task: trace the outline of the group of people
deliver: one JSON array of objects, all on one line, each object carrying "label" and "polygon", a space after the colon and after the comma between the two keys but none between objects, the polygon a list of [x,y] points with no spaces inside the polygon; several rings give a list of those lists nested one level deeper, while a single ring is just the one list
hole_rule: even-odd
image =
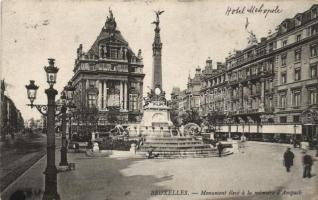
[{"label": "group of people", "polygon": [[[308,155],[306,150],[304,150],[303,153],[304,154],[302,158],[303,168],[303,178],[307,178],[305,177],[311,178],[311,169],[314,161],[312,157],[309,154]],[[291,150],[291,148],[287,148],[287,149],[283,156],[284,160],[284,166],[286,167],[286,171],[289,172],[290,172],[290,168],[293,166],[294,154]]]}]

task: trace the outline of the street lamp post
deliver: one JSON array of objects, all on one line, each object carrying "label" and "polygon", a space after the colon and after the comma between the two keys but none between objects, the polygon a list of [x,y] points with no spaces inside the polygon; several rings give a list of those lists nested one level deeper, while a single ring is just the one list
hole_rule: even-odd
[{"label": "street lamp post", "polygon": [[47,76],[47,81],[50,87],[47,89],[45,91],[48,101],[47,105],[37,105],[33,104],[33,103],[36,98],[36,94],[39,87],[35,85],[35,81],[31,80],[29,85],[26,85],[27,93],[29,99],[31,104],[28,104],[31,108],[36,107],[39,112],[43,115],[47,117],[47,165],[44,173],[45,175],[45,190],[43,196],[43,200],[59,200],[60,197],[57,191],[57,170],[55,164],[55,116],[60,114],[56,114],[56,110],[55,97],[58,92],[52,87],[56,82],[56,76],[59,69],[54,66],[54,59],[49,59],[49,66],[44,68],[46,72]]},{"label": "street lamp post", "polygon": [[61,160],[59,164],[61,166],[68,166],[67,157],[67,148],[66,131],[66,111],[67,109],[65,101],[65,94],[66,93],[62,92],[61,97],[61,99],[63,103],[61,109],[61,118],[62,124],[61,122],[62,139],[62,143],[60,153],[61,151]]},{"label": "street lamp post", "polygon": [[228,133],[228,137],[230,140],[231,136],[231,118],[229,117],[227,118],[228,126],[228,130],[229,128]]},{"label": "street lamp post", "polygon": [[[67,147],[66,128],[66,114],[67,108],[71,109],[73,107],[72,102],[73,97],[73,93],[75,89],[71,84],[71,82],[69,82],[67,86],[64,87],[64,91],[62,93],[61,98],[63,103],[61,108],[62,118],[62,137],[61,156],[61,160],[59,165],[62,166],[68,166],[67,155]],[[71,127],[71,124],[70,125]]]},{"label": "street lamp post", "polygon": [[69,128],[68,133],[68,140],[71,141],[72,135],[72,119],[73,111],[69,111],[71,112],[68,114],[69,127],[67,128]]}]

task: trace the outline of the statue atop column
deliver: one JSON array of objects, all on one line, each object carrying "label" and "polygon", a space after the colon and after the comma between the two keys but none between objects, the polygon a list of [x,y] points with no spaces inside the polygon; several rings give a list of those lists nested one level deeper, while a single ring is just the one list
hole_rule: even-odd
[{"label": "statue atop column", "polygon": [[160,37],[160,30],[159,26],[160,22],[160,15],[165,11],[157,10],[159,11],[155,11],[156,16],[156,20],[151,23],[156,25],[155,30],[154,28],[155,34],[154,41],[152,45],[153,49],[153,64],[152,81],[152,85],[151,90],[152,96],[157,98],[158,99],[164,97],[164,93],[162,89],[162,68],[161,55],[162,45]]},{"label": "statue atop column", "polygon": [[163,11],[157,10],[159,11],[154,11],[156,15],[156,21],[154,21],[151,23],[156,25],[156,28],[159,28],[160,19],[159,16],[165,11],[161,10]]}]

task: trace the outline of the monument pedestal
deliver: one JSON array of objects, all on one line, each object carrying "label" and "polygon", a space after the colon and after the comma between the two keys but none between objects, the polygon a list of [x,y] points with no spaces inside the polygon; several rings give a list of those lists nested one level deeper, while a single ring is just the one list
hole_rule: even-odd
[{"label": "monument pedestal", "polygon": [[[180,135],[170,119],[170,108],[162,102],[153,101],[149,103],[144,109],[144,114],[140,126],[139,126],[141,135],[146,139],[143,144],[139,149],[140,152],[149,153],[156,155],[155,158],[175,158],[198,157],[206,157],[217,156],[217,149],[212,147],[208,144],[204,144],[202,140],[196,139],[195,137],[187,135]],[[226,150],[222,153],[224,155],[232,153]]]}]

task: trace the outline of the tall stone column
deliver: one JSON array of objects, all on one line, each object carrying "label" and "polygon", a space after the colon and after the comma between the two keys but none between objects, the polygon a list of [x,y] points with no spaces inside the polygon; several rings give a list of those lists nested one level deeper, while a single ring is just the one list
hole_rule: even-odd
[{"label": "tall stone column", "polygon": [[102,82],[100,79],[98,82],[98,92],[99,90],[98,97],[98,107],[100,111],[102,108]]},{"label": "tall stone column", "polygon": [[153,69],[152,80],[152,89],[154,89],[158,86],[161,90],[162,88],[162,66],[161,57],[162,45],[160,37],[160,30],[159,26],[160,22],[159,19],[159,15],[157,15],[157,21],[153,22],[156,26],[154,30],[155,30],[155,34],[154,41],[152,45],[153,53],[153,64],[152,71]]},{"label": "tall stone column", "polygon": [[103,80],[104,88],[104,99],[103,97],[104,104],[103,109],[107,109],[107,97],[108,93],[107,95],[108,92],[107,83],[106,79],[104,82]]},{"label": "tall stone column", "polygon": [[138,96],[139,105],[139,109],[142,110],[143,108],[143,100],[142,96],[143,92],[143,82],[140,82],[139,85],[139,95],[141,96]]},{"label": "tall stone column", "polygon": [[308,97],[309,93],[308,95],[308,88],[307,90],[306,86],[303,86],[301,89],[301,93],[299,94],[303,95],[301,97],[301,101],[303,105],[308,105],[309,104]]},{"label": "tall stone column", "polygon": [[258,95],[259,95],[260,83],[261,82],[256,82],[255,87],[255,94],[258,96],[255,97],[254,104],[255,106],[254,107],[255,109],[259,108],[260,105],[259,102],[260,99]]},{"label": "tall stone column", "polygon": [[102,46],[99,46],[99,59],[103,58],[102,57]]},{"label": "tall stone column", "polygon": [[227,110],[232,111],[233,111],[232,102],[233,95],[232,94],[233,92],[231,87],[228,87],[228,97],[229,109]]},{"label": "tall stone column", "polygon": [[124,85],[124,110],[127,110],[127,94],[128,96],[127,87],[127,83],[125,80]]},{"label": "tall stone column", "polygon": [[89,81],[90,80],[86,79],[85,84],[85,89],[87,90],[89,87]]},{"label": "tall stone column", "polygon": [[243,104],[243,94],[244,96],[243,91],[243,86],[240,82],[239,87],[239,93],[238,91],[239,95],[240,108],[242,111],[244,107]]},{"label": "tall stone column", "polygon": [[120,108],[122,111],[123,107],[123,83],[124,82],[120,81],[120,98],[119,99],[120,103],[119,101],[120,105]]},{"label": "tall stone column", "polygon": [[265,79],[263,78],[261,78],[261,95],[259,108],[259,112],[264,112],[265,110]]},{"label": "tall stone column", "polygon": [[122,52],[122,48],[121,46],[118,52],[118,59],[119,57],[121,61],[123,58]]},{"label": "tall stone column", "polygon": [[252,109],[252,84],[249,80],[248,82],[249,93],[248,102],[248,108],[251,109]]}]

